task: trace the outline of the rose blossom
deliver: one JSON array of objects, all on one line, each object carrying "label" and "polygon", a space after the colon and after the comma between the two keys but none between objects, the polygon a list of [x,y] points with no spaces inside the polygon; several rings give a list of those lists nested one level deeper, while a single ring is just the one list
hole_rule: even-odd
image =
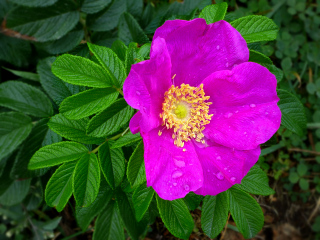
[{"label": "rose blossom", "polygon": [[276,91],[276,78],[268,69],[256,63],[249,62],[249,52],[246,42],[237,30],[224,20],[207,25],[204,19],[199,18],[191,21],[179,20],[166,21],[163,25],[156,30],[151,46],[150,59],[133,65],[123,87],[124,97],[128,104],[139,111],[134,115],[130,122],[130,128],[133,133],[140,132],[144,143],[144,158],[147,182],[147,186],[152,186],[161,198],[168,200],[172,200],[183,197],[191,191],[201,195],[215,195],[228,189],[235,184],[240,184],[242,179],[257,161],[260,154],[260,144],[264,143],[276,132],[280,125],[281,113],[277,105],[278,99]]}]

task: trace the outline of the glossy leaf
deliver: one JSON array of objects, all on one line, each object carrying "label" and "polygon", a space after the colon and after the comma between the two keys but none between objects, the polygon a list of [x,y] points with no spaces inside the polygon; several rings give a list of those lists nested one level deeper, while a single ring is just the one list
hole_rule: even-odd
[{"label": "glossy leaf", "polygon": [[247,43],[257,42],[264,41],[271,41],[276,39],[278,30],[278,26],[270,19],[268,17],[256,15],[251,15],[249,16],[243,17],[231,22],[231,25],[238,30]]},{"label": "glossy leaf", "polygon": [[110,200],[104,210],[101,212],[97,219],[95,223],[95,230],[93,234],[93,240],[121,240],[125,239],[123,225],[122,227],[121,217],[118,209],[117,204],[114,200]]},{"label": "glossy leaf", "polygon": [[133,108],[127,105],[126,101],[124,99],[120,99],[115,102],[110,106],[106,109],[92,118],[89,122],[87,128],[87,134],[90,136],[100,137],[104,137],[112,134],[119,130],[123,126],[129,121],[132,116],[134,112]]},{"label": "glossy leaf", "polygon": [[156,195],[157,205],[163,222],[170,232],[176,237],[184,239],[188,239],[194,227],[194,223],[190,213],[186,205],[182,199],[178,199],[171,201],[161,199],[158,195]]},{"label": "glossy leaf", "polygon": [[306,121],[307,123],[306,116],[304,110],[304,108],[302,104],[297,97],[285,90],[279,89],[277,91],[278,96],[281,100],[277,103],[280,109],[282,114],[281,121],[281,125],[282,125],[291,131],[301,136],[305,135],[304,134],[304,130],[306,129]]},{"label": "glossy leaf", "polygon": [[109,202],[110,201],[113,194],[113,192],[108,185],[104,179],[101,179],[100,187],[99,192],[94,202],[87,207],[84,207],[76,206],[76,219],[78,224],[81,228],[82,230],[86,230],[88,227],[90,223],[99,213],[103,211],[105,207]]},{"label": "glossy leaf", "polygon": [[215,4],[207,6],[202,10],[199,16],[199,18],[203,18],[205,19],[207,24],[210,24],[216,22],[220,20],[223,20],[227,10],[228,6],[229,5],[225,2],[223,2],[221,3]]},{"label": "glossy leaf", "polygon": [[77,160],[83,156],[84,154],[88,153],[88,149],[81,144],[73,142],[62,142],[58,143],[55,143],[44,147],[37,151],[32,157],[29,163],[28,168],[31,170],[53,166],[63,163],[72,161]]},{"label": "glossy leaf", "polygon": [[73,184],[74,196],[78,206],[88,207],[96,198],[99,191],[100,183],[100,172],[98,159],[94,153],[90,153],[92,154],[87,154],[81,157],[77,164],[75,168]]},{"label": "glossy leaf", "polygon": [[215,196],[212,196],[208,195],[204,198],[202,208],[201,222],[201,226],[203,230],[210,238],[214,238],[218,236],[223,229],[226,223],[228,218],[229,200],[227,192],[223,192]]},{"label": "glossy leaf", "polygon": [[126,44],[128,44],[131,42],[136,42],[142,44],[150,41],[143,31],[138,23],[131,14],[127,13],[124,13],[121,17],[119,23],[118,37]]},{"label": "glossy leaf", "polygon": [[12,206],[17,204],[23,201],[23,200],[27,195],[29,191],[31,179],[25,179],[27,180],[18,181],[14,181],[10,186],[0,197],[0,204],[3,205],[8,206]]},{"label": "glossy leaf", "polygon": [[61,0],[55,4],[49,7],[43,8],[39,12],[39,8],[35,8],[23,7],[21,6],[14,9],[9,13],[6,19],[6,27],[23,35],[27,35],[37,41],[42,42],[58,39],[62,37],[70,31],[75,26],[79,19],[79,13],[76,9],[76,6],[74,2]]},{"label": "glossy leaf", "polygon": [[16,4],[25,6],[30,7],[43,7],[48,6],[53,4],[58,1],[56,0],[10,0],[10,2],[16,3]]},{"label": "glossy leaf", "polygon": [[140,133],[134,134],[133,134],[130,132],[126,134],[118,139],[111,147],[112,148],[117,148],[130,145],[136,142],[141,140],[141,138]]},{"label": "glossy leaf", "polygon": [[229,206],[232,217],[236,224],[239,231],[243,234],[244,238],[249,239],[247,238],[252,238],[262,229],[264,221],[264,217],[261,208],[254,198],[248,194],[234,187],[233,187],[227,191],[229,198]]},{"label": "glossy leaf", "polygon": [[118,191],[116,197],[117,202],[118,204],[121,217],[126,229],[130,236],[133,240],[138,240],[140,235],[144,232],[147,226],[147,222],[143,221],[138,222],[135,218],[134,211],[131,206],[131,205],[127,196],[124,192]]},{"label": "glossy leaf", "polygon": [[265,172],[261,170],[260,166],[254,165],[250,170],[246,176],[242,179],[241,184],[236,184],[235,186],[240,189],[249,193],[258,195],[262,195],[266,196],[269,195],[274,194],[274,190],[270,188],[268,182],[269,180]]},{"label": "glossy leaf", "polygon": [[113,88],[101,88],[103,89],[97,88],[99,89],[91,89],[69,97],[64,100],[61,104],[59,110],[64,116],[70,119],[78,119],[82,118],[87,117],[103,110],[108,107],[111,103],[115,101],[119,93]]},{"label": "glossy leaf", "polygon": [[130,158],[129,161],[127,169],[127,175],[128,181],[129,181],[132,188],[133,188],[141,184],[146,181],[145,173],[144,160],[144,146],[142,141],[141,141],[136,148]]},{"label": "glossy leaf", "polygon": [[259,52],[254,50],[249,50],[250,58],[249,56],[249,61],[251,62],[255,62],[261,64],[273,64],[273,63],[270,58]]},{"label": "glossy leaf", "polygon": [[135,212],[135,214],[137,221],[141,221],[141,220],[148,209],[151,202],[154,194],[154,189],[153,191],[152,187],[146,187],[146,183],[143,183],[137,187],[134,192],[132,198],[133,203]]},{"label": "glossy leaf", "polygon": [[0,113],[0,153],[1,159],[7,156],[21,144],[27,137],[31,131],[32,127],[32,123],[30,118],[21,113],[15,112],[6,112],[4,113]]},{"label": "glossy leaf", "polygon": [[45,194],[45,200],[48,205],[52,207],[57,207],[56,208],[58,212],[62,211],[72,194],[73,177],[73,173],[77,162],[73,161],[74,162],[68,162],[59,167],[51,177],[46,187]]},{"label": "glossy leaf", "polygon": [[98,60],[102,67],[106,70],[108,74],[111,78],[111,80],[115,86],[121,88],[125,79],[126,79],[126,75],[124,67],[122,62],[118,57],[115,52],[114,52],[109,48],[88,43],[88,46],[90,50]]},{"label": "glossy leaf", "polygon": [[26,84],[22,82],[12,81],[8,81],[0,84],[0,105],[18,111],[38,117],[50,117],[53,113],[52,105],[48,97],[42,92],[38,89],[30,85]]},{"label": "glossy leaf", "polygon": [[111,0],[84,0],[84,1],[81,7],[81,11],[85,12],[86,13],[90,14],[98,12],[107,6],[111,3]]},{"label": "glossy leaf", "polygon": [[114,189],[120,184],[124,176],[125,172],[125,159],[123,153],[121,149],[110,149],[109,144],[108,142],[107,142],[100,146],[99,151],[99,159],[102,172],[103,173],[105,178],[111,187]]},{"label": "glossy leaf", "polygon": [[71,120],[66,118],[63,114],[58,114],[54,116],[53,116],[48,123],[48,125],[52,131],[53,131],[65,138],[71,140],[82,143],[89,144],[98,144],[103,142],[106,140],[103,138],[99,138],[91,137],[86,135],[86,126],[89,120],[87,118],[75,120]]},{"label": "glossy leaf", "polygon": [[87,20],[88,22],[88,26],[91,30],[96,31],[108,31],[114,29],[118,24],[120,16],[127,10],[126,0],[113,0],[112,3],[103,10],[102,11],[95,14],[89,15]]},{"label": "glossy leaf", "polygon": [[39,75],[35,73],[23,71],[21,71],[10,69],[4,67],[2,67],[6,70],[12,73],[17,76],[30,80],[37,81],[37,82],[40,81]]},{"label": "glossy leaf", "polygon": [[112,86],[112,81],[108,75],[103,68],[99,65],[88,59],[82,57],[70,55],[68,54],[64,54],[56,59],[52,66],[52,72],[64,81],[68,83],[83,86],[93,87],[100,88],[104,88]]}]

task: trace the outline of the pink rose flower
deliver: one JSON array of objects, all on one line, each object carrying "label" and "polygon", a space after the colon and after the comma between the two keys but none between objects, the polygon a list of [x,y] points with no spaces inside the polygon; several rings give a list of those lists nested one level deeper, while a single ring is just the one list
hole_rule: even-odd
[{"label": "pink rose flower", "polygon": [[151,48],[150,59],[133,65],[123,87],[124,97],[128,104],[139,111],[134,115],[130,122],[130,128],[133,133],[140,132],[143,139],[145,152],[144,156],[147,184],[153,188],[162,199],[171,200],[183,197],[191,191],[201,195],[215,195],[228,189],[235,184],[240,184],[242,179],[257,161],[260,154],[260,145],[268,140],[279,128],[281,120],[281,113],[277,103],[279,99],[276,92],[277,81],[274,75],[266,68],[254,62],[249,62],[249,51],[245,41],[238,31],[225,21],[221,21],[207,25],[204,19],[199,18],[191,21],[179,20],[167,21],[155,32]]}]

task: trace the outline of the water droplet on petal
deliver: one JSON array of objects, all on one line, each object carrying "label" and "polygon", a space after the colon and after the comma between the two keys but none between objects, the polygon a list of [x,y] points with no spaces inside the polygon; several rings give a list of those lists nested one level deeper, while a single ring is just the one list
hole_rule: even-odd
[{"label": "water droplet on petal", "polygon": [[176,181],[174,184],[173,182],[173,186],[177,186],[177,185]]},{"label": "water droplet on petal", "polygon": [[228,61],[225,65],[227,68],[229,65]]},{"label": "water droplet on petal", "polygon": [[208,172],[210,172],[209,168],[207,171]]},{"label": "water droplet on petal", "polygon": [[221,157],[219,156],[216,157],[217,160],[221,160]]},{"label": "water droplet on petal", "polygon": [[268,115],[270,113],[266,112],[265,111],[265,115]]},{"label": "water droplet on petal", "polygon": [[138,95],[140,95],[142,94],[138,91],[136,91],[137,96]]},{"label": "water droplet on petal", "polygon": [[216,175],[216,176],[219,180],[223,180],[224,179],[224,175],[220,172],[219,171]]},{"label": "water droplet on petal", "polygon": [[190,187],[187,185],[185,185],[184,188],[186,191],[189,191]]},{"label": "water droplet on petal", "polygon": [[217,44],[216,49],[219,50],[220,48],[219,44],[218,46]]},{"label": "water droplet on petal", "polygon": [[254,104],[249,104],[251,105],[249,106],[253,108],[257,106]]},{"label": "water droplet on petal", "polygon": [[174,162],[176,166],[180,168],[185,167],[185,162],[183,160],[179,160],[174,158]]},{"label": "water droplet on petal", "polygon": [[234,112],[236,113],[240,112],[238,111],[238,110]]},{"label": "water droplet on petal", "polygon": [[223,116],[225,116],[225,118],[229,118],[234,114],[232,113],[227,113]]},{"label": "water droplet on petal", "polygon": [[172,175],[172,178],[177,178],[182,176],[184,174],[180,171],[179,170],[175,171]]},{"label": "water droplet on petal", "polygon": [[233,182],[235,182],[236,178],[235,177],[231,177],[230,181],[231,180]]},{"label": "water droplet on petal", "polygon": [[227,167],[225,167],[224,170],[227,170]]}]

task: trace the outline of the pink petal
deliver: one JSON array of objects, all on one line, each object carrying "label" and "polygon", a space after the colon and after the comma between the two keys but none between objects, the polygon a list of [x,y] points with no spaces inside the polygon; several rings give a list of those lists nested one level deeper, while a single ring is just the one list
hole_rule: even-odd
[{"label": "pink petal", "polygon": [[277,103],[279,99],[276,92],[276,86],[277,82],[275,76],[270,73],[268,69],[258,64],[251,62],[247,62],[234,67],[231,71],[227,70],[213,73],[203,81],[205,94],[211,97],[209,101],[213,103],[210,107],[210,114],[214,114],[209,124],[203,132],[205,136],[217,143],[231,148],[235,148],[239,150],[250,150],[267,141],[276,132],[280,125],[281,119],[281,113]]},{"label": "pink petal", "polygon": [[166,23],[156,30],[154,37],[161,37],[165,39],[169,53],[171,57],[172,67],[171,76],[176,74],[174,81],[175,85],[188,84],[195,86],[199,85],[201,81],[212,73],[221,70],[232,69],[233,65],[242,63],[248,61],[249,57],[249,51],[245,41],[238,31],[233,28],[230,24],[222,20],[218,22],[208,25],[204,19],[199,18],[191,21],[173,20],[164,22]]},{"label": "pink petal", "polygon": [[[186,142],[183,148],[175,146],[172,137],[172,131],[165,129],[160,137],[157,132],[162,128],[161,127],[151,130],[150,132],[143,134],[144,147],[145,151],[144,156],[146,174],[148,186],[152,186],[160,197],[166,200],[173,200],[179,198],[183,198],[188,192],[197,190],[198,188],[202,186],[203,181],[202,168],[192,142]],[[186,148],[186,152],[182,150]]]},{"label": "pink petal", "polygon": [[140,130],[140,123],[142,116],[141,117],[141,113],[139,110],[138,112],[134,114],[134,115],[131,119],[129,125],[129,127],[132,133],[135,134],[139,132]]},{"label": "pink petal", "polygon": [[171,77],[171,66],[170,57],[164,39],[158,38],[153,41],[151,59],[132,65],[131,70],[123,86],[124,97],[128,104],[132,107],[140,110],[142,123],[140,125],[141,130],[146,132],[159,126],[161,122],[159,115],[162,110],[162,104],[164,100],[164,94],[172,84]]},{"label": "pink petal", "polygon": [[260,146],[252,150],[242,151],[236,150],[222,146],[217,145],[210,147],[205,148],[201,148],[195,147],[202,166],[203,172],[204,182],[202,187],[198,189],[195,193],[201,195],[216,195],[221,192],[225,191],[235,184],[240,184],[242,179],[246,175],[249,170],[257,161],[259,157],[260,153]]}]

